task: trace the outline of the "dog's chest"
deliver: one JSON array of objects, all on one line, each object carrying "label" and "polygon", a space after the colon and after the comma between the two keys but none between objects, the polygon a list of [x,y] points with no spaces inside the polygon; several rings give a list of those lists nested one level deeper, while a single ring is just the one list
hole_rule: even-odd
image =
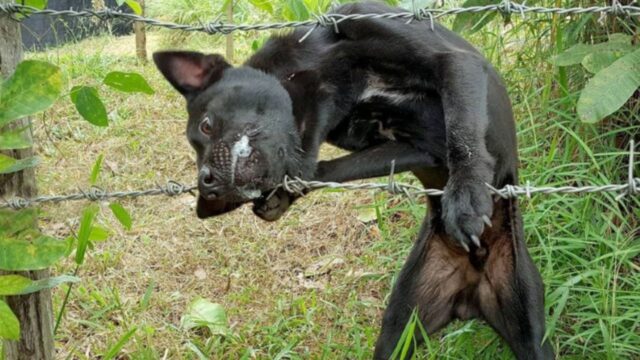
[{"label": "dog's chest", "polygon": [[353,97],[354,101],[347,113],[337,128],[329,134],[329,140],[336,145],[352,151],[358,150],[389,141],[404,141],[409,139],[416,140],[424,136],[425,121],[429,121],[430,113],[437,113],[439,101],[429,91],[424,85],[411,80],[394,78],[389,79],[374,73],[366,73],[360,81],[354,82],[353,87],[354,92]]}]

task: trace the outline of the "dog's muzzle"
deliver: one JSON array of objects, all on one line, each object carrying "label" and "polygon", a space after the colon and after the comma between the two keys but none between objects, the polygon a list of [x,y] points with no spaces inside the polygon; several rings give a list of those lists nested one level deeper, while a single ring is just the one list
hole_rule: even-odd
[{"label": "dog's muzzle", "polygon": [[208,200],[212,200],[220,197],[233,196],[248,199],[259,197],[262,192],[258,189],[266,176],[266,167],[260,152],[251,146],[249,137],[244,135],[230,146],[223,142],[217,142],[212,146],[209,161],[205,161],[199,171],[198,180],[198,185],[201,196]]}]

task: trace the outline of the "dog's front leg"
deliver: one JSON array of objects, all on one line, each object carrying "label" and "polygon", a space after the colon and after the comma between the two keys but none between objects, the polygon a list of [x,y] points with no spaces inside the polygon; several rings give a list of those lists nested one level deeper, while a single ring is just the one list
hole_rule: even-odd
[{"label": "dog's front leg", "polygon": [[[442,165],[437,160],[426,153],[418,150],[408,144],[392,141],[331,160],[318,162],[314,180],[325,182],[342,182],[383,176],[388,175],[393,167],[395,173],[405,172],[417,168],[434,167]],[[281,188],[269,197],[263,197],[254,201],[254,213],[266,221],[273,221],[279,219],[289,207],[300,195],[290,194]]]},{"label": "dog's front leg", "polygon": [[492,212],[492,199],[485,184],[493,181],[495,160],[488,152],[485,141],[485,136],[489,122],[487,96],[489,83],[488,78],[488,65],[477,55],[464,52],[455,52],[438,55],[437,62],[440,95],[442,99],[445,120],[447,151],[447,163],[449,171],[449,178],[444,190],[442,201],[443,212],[442,217],[446,232],[454,237],[466,251],[473,246],[481,246],[479,238]]}]

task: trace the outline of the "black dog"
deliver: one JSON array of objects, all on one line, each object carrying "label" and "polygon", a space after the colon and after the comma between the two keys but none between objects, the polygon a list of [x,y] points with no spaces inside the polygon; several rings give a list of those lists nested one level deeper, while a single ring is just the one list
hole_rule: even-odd
[{"label": "black dog", "polygon": [[[317,29],[302,42],[298,41],[310,30],[306,27],[271,39],[240,68],[232,68],[221,56],[187,52],[159,52],[153,58],[163,74],[187,99],[189,118],[187,135],[198,156],[199,184],[198,216],[204,218],[228,212],[252,200],[255,214],[267,220],[277,220],[296,197],[281,190],[271,192],[285,175],[325,181],[346,181],[386,175],[395,161],[395,172],[412,171],[426,187],[445,188],[443,197],[429,197],[430,212],[394,288],[374,353],[377,360],[389,358],[412,312],[416,307],[427,331],[431,334],[455,319],[483,318],[506,340],[518,359],[553,359],[551,345],[542,342],[544,333],[543,284],[526,248],[516,199],[491,198],[485,183],[498,187],[517,183],[517,153],[513,115],[505,87],[496,72],[473,47],[457,35],[438,25],[432,30],[428,24],[395,19],[370,19],[340,22],[337,32],[331,27]],[[398,12],[381,4],[348,4],[333,10],[340,14]],[[317,162],[318,149],[324,140],[353,153],[334,160]]]}]

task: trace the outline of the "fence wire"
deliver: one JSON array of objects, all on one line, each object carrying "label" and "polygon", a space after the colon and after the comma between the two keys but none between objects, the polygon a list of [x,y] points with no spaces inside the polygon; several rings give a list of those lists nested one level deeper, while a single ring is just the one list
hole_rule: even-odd
[{"label": "fence wire", "polygon": [[7,14],[16,20],[34,15],[81,17],[92,17],[105,21],[117,18],[140,22],[150,26],[192,32],[202,32],[210,34],[226,34],[237,31],[257,31],[312,26],[312,30],[320,26],[327,27],[332,27],[339,33],[339,23],[346,21],[354,21],[368,19],[404,19],[408,21],[417,20],[430,20],[432,29],[435,19],[445,16],[466,13],[493,12],[505,14],[517,14],[524,17],[528,14],[549,14],[570,15],[593,14],[636,17],[640,15],[640,6],[630,5],[622,5],[616,0],[610,5],[583,7],[554,7],[532,6],[505,0],[497,4],[466,7],[457,7],[445,9],[429,8],[415,8],[411,11],[389,13],[337,14],[327,14],[313,15],[313,19],[301,21],[294,21],[251,24],[226,24],[218,18],[212,22],[201,24],[184,24],[169,22],[112,9],[88,10],[65,10],[39,9],[29,6],[17,4],[0,4],[0,13]]},{"label": "fence wire", "polygon": [[[176,181],[170,180],[165,186],[160,185],[147,189],[141,190],[121,191],[109,192],[99,187],[94,186],[87,190],[65,195],[47,195],[35,197],[30,199],[20,198],[4,199],[0,201],[0,208],[10,208],[18,210],[42,203],[54,203],[83,200],[94,201],[103,201],[112,199],[133,198],[158,195],[175,196],[187,193],[193,194],[198,186],[182,184]],[[631,140],[628,161],[628,182],[623,184],[588,185],[582,186],[533,186],[527,181],[525,185],[507,185],[499,190],[487,183],[488,191],[503,198],[514,198],[525,195],[529,198],[536,194],[571,194],[600,193],[604,192],[617,193],[616,199],[619,200],[626,196],[640,195],[640,178],[634,177],[635,151],[635,143]],[[395,194],[405,195],[410,198],[421,196],[439,196],[443,194],[443,189],[425,189],[419,186],[395,182],[393,164],[387,183],[346,183],[311,181],[295,178],[284,177],[282,184],[275,189],[281,188],[291,193],[304,195],[306,191],[326,188],[348,190],[380,190]]]}]

